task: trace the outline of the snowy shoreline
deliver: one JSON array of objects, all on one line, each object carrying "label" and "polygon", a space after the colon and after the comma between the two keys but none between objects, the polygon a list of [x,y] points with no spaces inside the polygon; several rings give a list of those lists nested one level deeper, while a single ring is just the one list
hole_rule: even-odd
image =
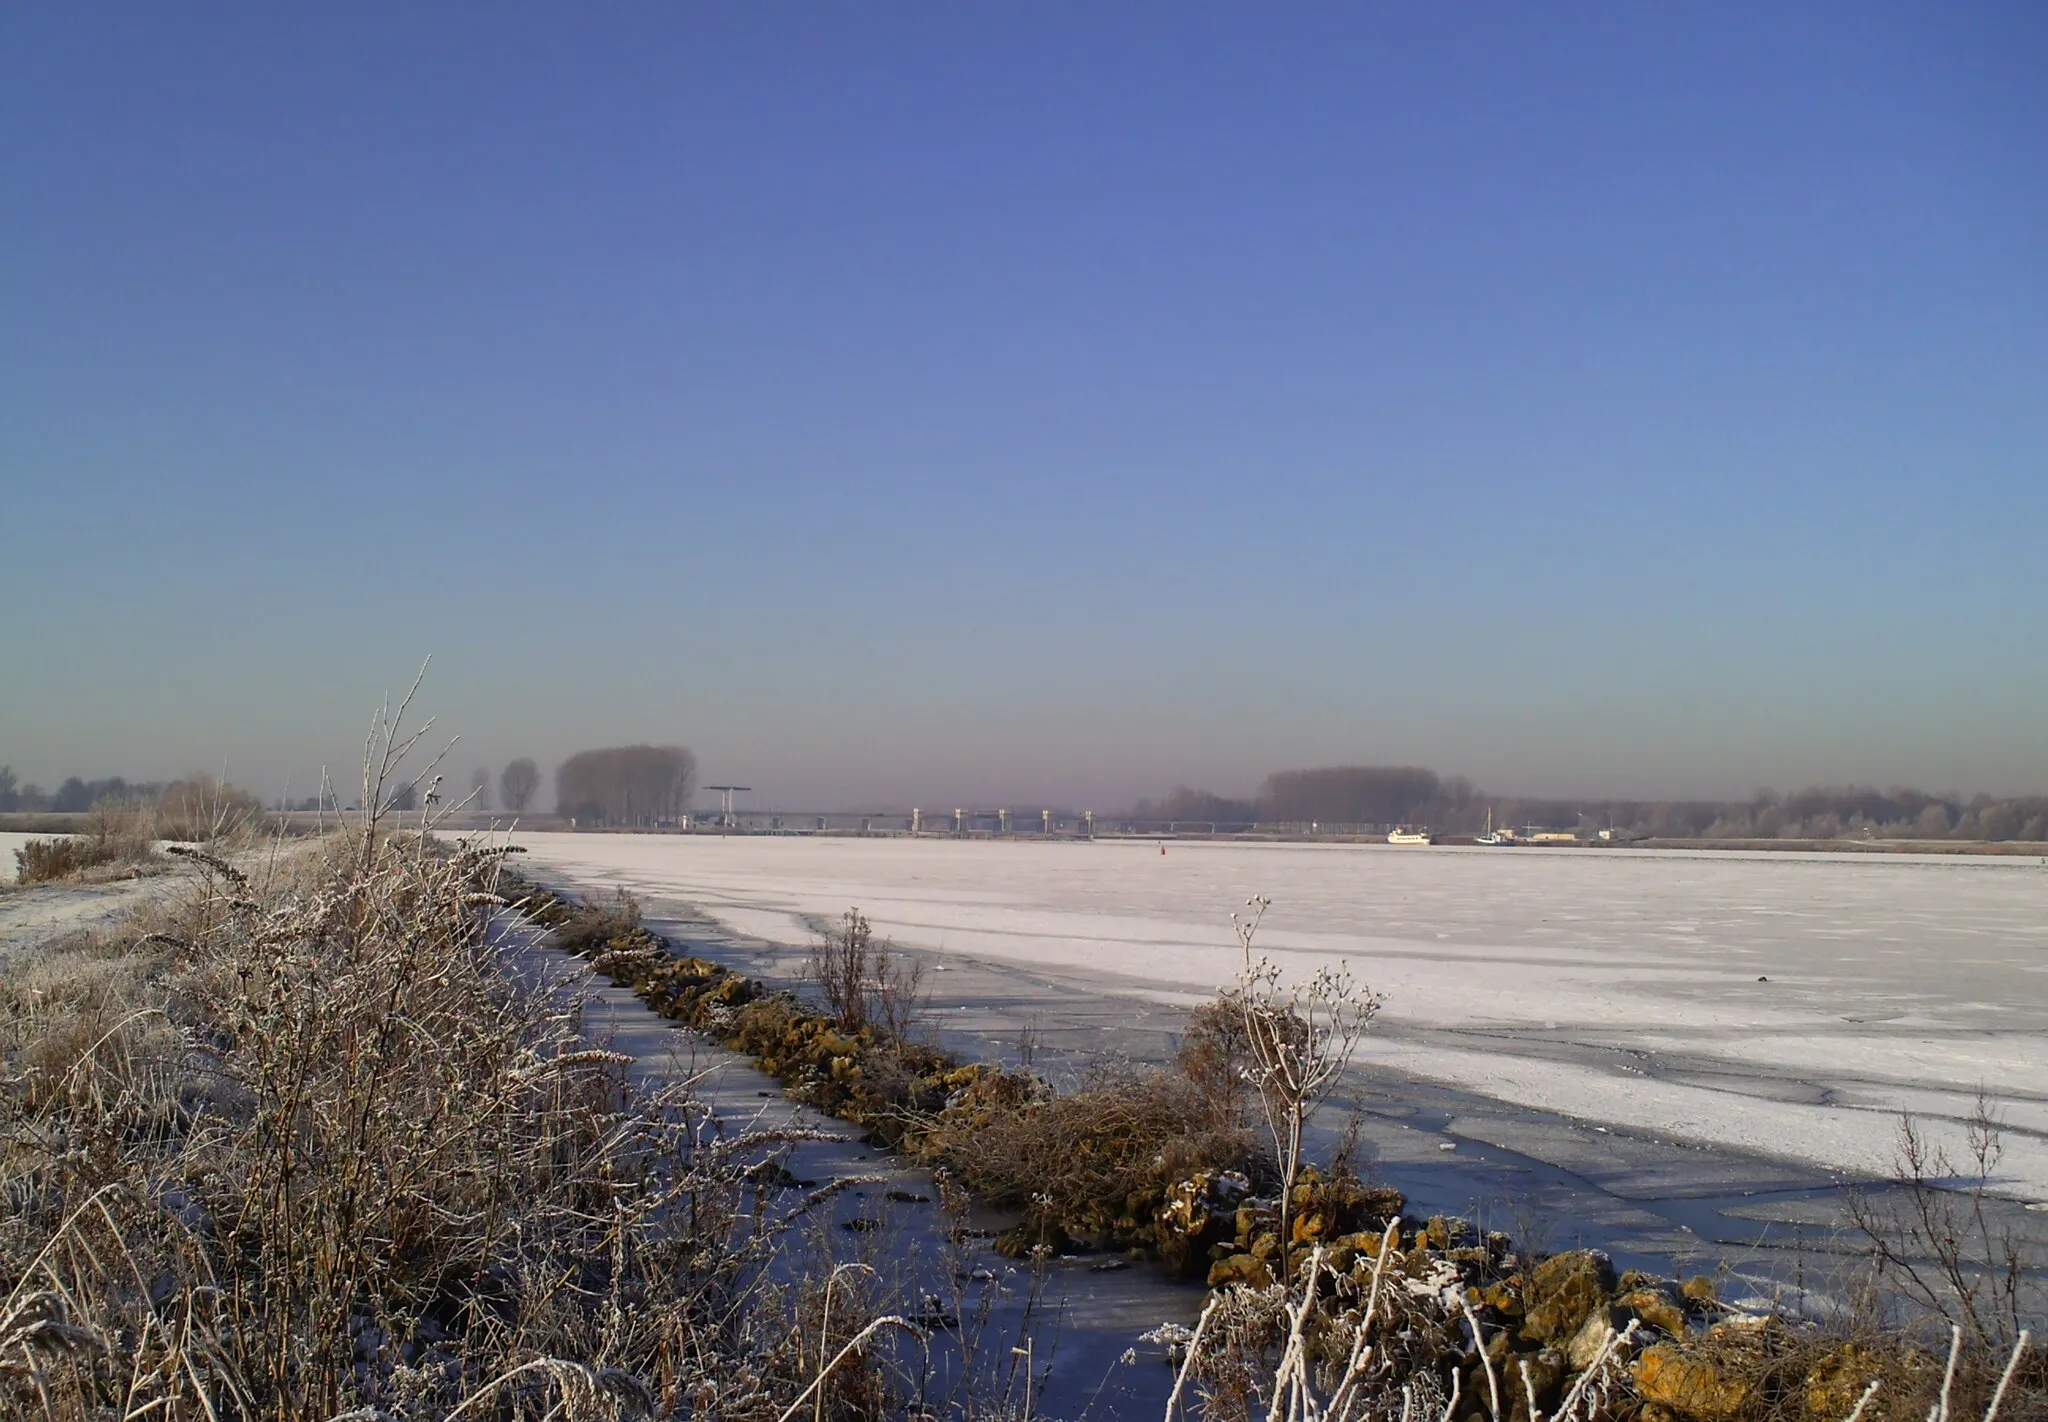
[{"label": "snowy shoreline", "polygon": [[1206,999],[1238,966],[1226,916],[1251,891],[1275,900],[1259,945],[1293,974],[1340,957],[1391,997],[1363,1057],[1368,1068],[1440,1082],[1519,1106],[1649,1135],[1783,1158],[1853,1175],[1883,1175],[1890,1163],[1899,1112],[1912,1110],[1959,1160],[1966,1119],[1981,1084],[2008,1128],[1996,1189],[2021,1200],[2048,1201],[2048,874],[2014,859],[1421,851],[1295,846],[1084,844],[520,834],[536,860],[584,882],[683,900],[735,931],[777,943],[806,943],[815,924],[857,903],[891,939],[928,952],[1118,978],[1120,991],[1176,1006]]}]

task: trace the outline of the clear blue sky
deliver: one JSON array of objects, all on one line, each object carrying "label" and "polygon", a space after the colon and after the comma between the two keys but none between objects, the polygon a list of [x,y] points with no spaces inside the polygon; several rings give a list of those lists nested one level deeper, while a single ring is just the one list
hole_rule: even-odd
[{"label": "clear blue sky", "polygon": [[345,5],[10,5],[0,12],[0,755],[27,778],[218,768],[273,795],[351,760],[376,699],[434,653],[426,700],[463,739],[456,766],[644,738],[693,744],[709,779],[740,778],[783,804],[1039,797],[1108,805],[1182,781],[1244,792],[1275,767],[1343,761],[1418,761],[1507,790],[1685,794],[1846,779],[2000,791],[2048,786],[2048,6],[1710,5]]}]

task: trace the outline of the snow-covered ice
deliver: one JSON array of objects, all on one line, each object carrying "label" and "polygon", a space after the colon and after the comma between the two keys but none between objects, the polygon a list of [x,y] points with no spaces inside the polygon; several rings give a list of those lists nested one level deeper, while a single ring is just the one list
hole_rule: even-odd
[{"label": "snow-covered ice", "polygon": [[1509,1102],[1672,1140],[1753,1151],[1861,1175],[1889,1167],[1900,1111],[1914,1112],[1960,1161],[1964,1121],[1981,1086],[2007,1125],[1998,1188],[2025,1199],[2048,1200],[2048,863],[2038,859],[1182,843],[1060,842],[544,834],[520,833],[538,863],[587,886],[617,885],[689,903],[738,932],[789,944],[811,940],[817,926],[857,904],[890,939],[927,950],[1120,978],[1117,990],[1192,1005],[1232,978],[1241,960],[1228,918],[1254,892],[1273,899],[1258,945],[1293,976],[1340,958],[1389,999],[1365,1054],[1372,1063]]}]

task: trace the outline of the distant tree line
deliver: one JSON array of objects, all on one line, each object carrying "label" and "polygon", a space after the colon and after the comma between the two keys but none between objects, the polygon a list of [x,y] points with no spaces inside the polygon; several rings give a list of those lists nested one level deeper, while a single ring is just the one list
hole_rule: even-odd
[{"label": "distant tree line", "polygon": [[1141,800],[1131,814],[1135,820],[1241,824],[1260,823],[1346,825],[1446,824],[1462,818],[1477,800],[1478,791],[1464,777],[1441,777],[1426,768],[1407,766],[1342,766],[1276,772],[1266,778],[1252,799],[1235,799],[1180,785],[1160,801]]},{"label": "distant tree line", "polygon": [[0,812],[17,811],[75,813],[86,811],[101,803],[127,803],[154,799],[167,788],[165,782],[130,782],[118,775],[89,781],[73,775],[62,782],[55,791],[47,791],[33,783],[22,784],[9,766],[0,766]]},{"label": "distant tree line", "polygon": [[205,838],[215,825],[238,821],[262,811],[260,800],[250,792],[201,772],[173,781],[130,781],[119,775],[89,780],[74,775],[50,792],[33,783],[22,783],[10,766],[0,765],[0,812],[81,813],[97,810],[149,811],[161,838]]},{"label": "distant tree line", "polygon": [[1936,795],[1905,786],[1884,790],[1863,786],[1815,786],[1785,796],[1763,789],[1745,801],[1605,802],[1579,807],[1578,822],[1589,828],[1613,827],[1638,837],[1831,839],[1844,837],[1978,841],[2048,840],[2048,796],[2013,797]]},{"label": "distant tree line", "polygon": [[[638,745],[582,751],[571,756],[555,771],[556,813],[585,826],[632,826],[674,823],[688,808],[696,788],[696,759],[687,747]],[[510,760],[495,778],[495,799],[502,810],[518,816],[532,807],[545,777],[536,761],[528,756]],[[474,769],[466,802],[468,810],[486,812],[492,809],[494,784],[488,767]]]},{"label": "distant tree line", "polygon": [[[695,758],[687,748],[640,745],[585,751],[571,756],[556,770],[557,813],[582,825],[603,826],[672,824],[688,806],[696,788]],[[447,803],[475,813],[490,813],[495,804],[514,816],[530,810],[545,778],[537,762],[528,756],[511,759],[495,776],[485,765],[473,768],[466,793],[445,792]],[[420,808],[419,791],[407,786],[387,799],[387,808],[404,811]]]},{"label": "distant tree line", "polygon": [[1428,769],[1409,766],[1346,766],[1276,772],[1266,778],[1257,800],[1263,818],[1274,821],[1364,824],[1401,824],[1446,821],[1460,816],[1474,796],[1474,788],[1462,776],[1443,779]]},{"label": "distant tree line", "polygon": [[1161,821],[1206,822],[1223,824],[1250,823],[1259,819],[1258,809],[1254,801],[1225,798],[1214,793],[1177,785],[1162,801],[1140,799],[1131,812],[1131,818],[1142,821]]},{"label": "distant tree line", "polygon": [[1490,815],[1495,825],[1573,830],[1589,836],[1606,829],[1628,838],[1691,839],[1829,839],[1846,837],[1929,840],[2048,841],[2048,796],[1938,795],[1907,787],[1815,786],[1786,795],[1762,789],[1744,801],[1567,799],[1486,795],[1462,776],[1443,777],[1420,767],[1345,766],[1283,771],[1268,776],[1252,799],[1235,799],[1180,785],[1160,801],[1140,800],[1130,818],[1146,821],[1381,827],[1406,824],[1455,834],[1482,830]]},{"label": "distant tree line", "polygon": [[[582,751],[568,758],[555,772],[558,814],[587,826],[632,826],[674,823],[689,806],[696,788],[697,769],[694,755],[687,747],[638,745]],[[104,807],[149,808],[189,821],[211,806],[227,805],[239,812],[260,808],[254,796],[203,774],[175,781],[131,781],[118,775],[89,780],[72,775],[53,791],[21,782],[10,766],[0,765],[0,812],[81,813]],[[506,812],[521,814],[530,808],[544,780],[536,761],[523,756],[509,761],[495,778],[496,799]],[[489,768],[477,767],[471,775],[466,807],[480,812],[491,809],[494,785]],[[385,803],[388,809],[411,812],[420,808],[420,790],[407,785],[394,791]],[[280,808],[322,809],[323,800],[314,796]]]},{"label": "distant tree line", "polygon": [[675,822],[688,806],[696,788],[696,759],[688,748],[676,746],[636,745],[578,752],[556,769],[557,812],[580,826],[648,826]]}]

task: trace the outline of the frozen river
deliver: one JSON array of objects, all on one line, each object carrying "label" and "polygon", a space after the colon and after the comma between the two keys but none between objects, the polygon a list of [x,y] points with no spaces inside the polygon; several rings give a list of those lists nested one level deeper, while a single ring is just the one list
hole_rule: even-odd
[{"label": "frozen river", "polygon": [[1080,985],[1166,1022],[1231,979],[1241,961],[1228,916],[1255,892],[1273,900],[1259,944],[1292,977],[1339,958],[1388,999],[1362,1060],[1378,1080],[1421,1080],[1552,1121],[1546,1145],[1515,1141],[1515,1113],[1495,1112],[1466,1136],[1573,1167],[1598,1135],[1793,1162],[1819,1174],[1880,1175],[1890,1166],[1900,1112],[1913,1112],[1956,1158],[1980,1088],[2007,1127],[1996,1188],[2021,1200],[2048,1201],[2048,871],[2040,860],[1263,845],[1053,842],[519,834],[542,877],[595,889],[616,885],[760,943],[798,945],[856,904],[890,940],[1048,993],[1046,1011],[1082,999],[1052,989]]}]

